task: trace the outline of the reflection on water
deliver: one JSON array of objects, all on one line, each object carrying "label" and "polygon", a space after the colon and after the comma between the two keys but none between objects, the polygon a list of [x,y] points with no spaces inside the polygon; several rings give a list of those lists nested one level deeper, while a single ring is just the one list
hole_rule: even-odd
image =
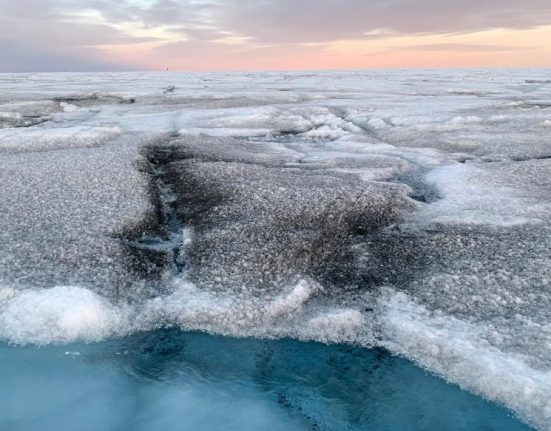
[{"label": "reflection on water", "polygon": [[202,334],[165,330],[97,344],[39,348],[0,346],[0,430],[95,430],[288,430],[448,430],[529,430],[507,411],[428,374],[408,361],[391,356],[387,352],[340,345],[331,346],[287,340],[273,341],[229,339]]}]

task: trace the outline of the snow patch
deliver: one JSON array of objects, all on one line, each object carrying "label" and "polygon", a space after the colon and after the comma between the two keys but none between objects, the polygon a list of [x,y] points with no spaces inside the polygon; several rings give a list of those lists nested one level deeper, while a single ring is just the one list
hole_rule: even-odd
[{"label": "snow patch", "polygon": [[127,322],[126,312],[120,307],[113,306],[106,300],[89,290],[81,287],[59,286],[50,289],[34,290],[26,290],[18,292],[14,292],[0,300],[0,338],[13,343],[22,344],[31,343],[41,345],[53,343],[66,343],[80,341],[88,342],[101,340],[113,335],[123,332]]},{"label": "snow patch", "polygon": [[[428,183],[434,185],[439,191],[443,198],[428,206],[417,216],[420,223],[459,223],[463,224],[511,226],[529,223],[540,223],[548,217],[549,203],[545,203],[516,187],[512,181],[518,173],[511,168],[506,166],[499,170],[491,170],[472,164],[454,164],[436,168],[427,174],[425,178]],[[511,177],[505,182],[507,170],[509,168]]]}]

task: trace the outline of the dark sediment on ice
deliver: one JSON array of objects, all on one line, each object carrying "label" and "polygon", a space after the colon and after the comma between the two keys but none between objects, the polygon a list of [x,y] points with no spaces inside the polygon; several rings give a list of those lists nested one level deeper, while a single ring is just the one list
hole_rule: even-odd
[{"label": "dark sediment on ice", "polygon": [[172,139],[169,144],[149,146],[146,151],[146,159],[159,170],[158,176],[170,189],[175,198],[171,205],[182,225],[193,229],[193,241],[182,251],[184,259],[189,268],[190,279],[205,285],[236,288],[245,284],[248,288],[263,288],[289,282],[296,277],[308,276],[326,283],[349,287],[365,281],[365,277],[356,274],[348,250],[354,237],[368,235],[399,221],[402,212],[414,206],[401,189],[389,184],[369,184],[347,176],[338,176],[322,170],[313,171],[287,166],[285,158],[274,158],[267,154],[253,151],[253,145],[245,142],[207,138],[192,139]]}]

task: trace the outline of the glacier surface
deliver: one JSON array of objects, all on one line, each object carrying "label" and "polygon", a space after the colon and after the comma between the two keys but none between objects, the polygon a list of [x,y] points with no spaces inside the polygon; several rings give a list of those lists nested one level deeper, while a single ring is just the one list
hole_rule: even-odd
[{"label": "glacier surface", "polygon": [[528,423],[542,430],[551,430],[551,104],[549,70],[488,70],[446,71],[414,70],[305,73],[211,74],[141,73],[0,75],[0,340],[17,345],[93,342],[171,327],[237,337],[286,338],[387,349],[470,391],[506,406]]}]

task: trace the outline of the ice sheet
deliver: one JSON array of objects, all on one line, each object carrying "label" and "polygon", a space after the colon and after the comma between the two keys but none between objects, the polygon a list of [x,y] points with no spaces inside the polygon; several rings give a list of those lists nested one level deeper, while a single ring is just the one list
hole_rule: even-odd
[{"label": "ice sheet", "polygon": [[550,429],[551,286],[550,197],[551,87],[541,83],[549,73],[543,70],[361,71],[316,73],[210,74],[139,73],[0,75],[0,339],[11,342],[40,344],[91,341],[168,326],[234,336],[285,337],[386,347],[469,389],[505,405],[542,430]]}]

